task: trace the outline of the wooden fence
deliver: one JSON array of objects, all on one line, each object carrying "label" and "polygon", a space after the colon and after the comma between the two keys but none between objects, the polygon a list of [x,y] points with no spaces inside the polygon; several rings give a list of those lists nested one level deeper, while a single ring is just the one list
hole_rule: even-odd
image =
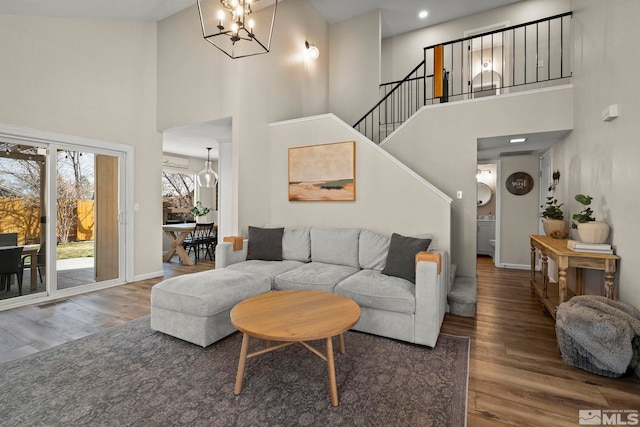
[{"label": "wooden fence", "polygon": [[[29,244],[40,243],[40,211],[39,200],[33,199],[0,198],[0,233],[5,233],[18,232],[18,244]],[[74,226],[72,226],[69,235],[69,241],[85,241],[94,239],[95,219],[93,200],[78,200],[75,202],[76,208],[74,209],[75,219]]]}]

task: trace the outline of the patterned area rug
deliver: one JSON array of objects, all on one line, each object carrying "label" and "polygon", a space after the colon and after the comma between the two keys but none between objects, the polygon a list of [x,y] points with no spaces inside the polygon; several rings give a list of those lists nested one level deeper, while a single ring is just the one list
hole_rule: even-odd
[{"label": "patterned area rug", "polygon": [[[294,345],[247,360],[242,394],[236,396],[233,392],[242,334],[236,333],[204,349],[197,346],[151,330],[148,316],[30,356],[0,365],[0,426],[45,426],[163,426],[168,425],[213,426],[464,426],[466,421],[469,345],[469,338],[441,335],[435,350],[362,333],[348,331],[345,335],[347,354],[336,353],[336,373],[340,403],[337,408],[330,405],[326,363],[300,345]],[[250,350],[263,346],[261,341],[252,338]],[[322,352],[325,343],[320,341],[313,344]]]}]

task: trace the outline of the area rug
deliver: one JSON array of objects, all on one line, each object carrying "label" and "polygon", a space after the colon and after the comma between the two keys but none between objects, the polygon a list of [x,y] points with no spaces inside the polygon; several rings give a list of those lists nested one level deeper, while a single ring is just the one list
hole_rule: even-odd
[{"label": "area rug", "polygon": [[[206,426],[463,426],[466,422],[469,345],[469,338],[441,335],[434,349],[352,331],[345,333],[346,354],[337,353],[335,358],[339,400],[338,408],[330,405],[326,363],[298,344],[247,360],[242,394],[233,393],[242,335],[236,333],[204,349],[200,347],[151,330],[149,317],[145,317],[51,349],[0,365],[0,426],[174,426],[179,425]],[[255,339],[250,347],[256,349],[264,344]],[[321,340],[316,346],[323,351]]]}]

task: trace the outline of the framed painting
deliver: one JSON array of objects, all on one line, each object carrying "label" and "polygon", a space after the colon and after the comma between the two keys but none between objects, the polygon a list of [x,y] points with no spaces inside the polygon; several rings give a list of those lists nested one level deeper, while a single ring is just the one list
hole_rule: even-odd
[{"label": "framed painting", "polygon": [[288,163],[289,173],[288,193],[289,201],[355,201],[355,141],[289,148],[289,159]]}]

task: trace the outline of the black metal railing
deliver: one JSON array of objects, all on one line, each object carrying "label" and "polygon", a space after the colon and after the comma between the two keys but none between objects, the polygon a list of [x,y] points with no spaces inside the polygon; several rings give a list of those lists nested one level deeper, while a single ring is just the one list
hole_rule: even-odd
[{"label": "black metal railing", "polygon": [[572,12],[562,14],[522,24],[487,32],[424,48],[424,60],[402,80],[380,85],[381,100],[355,124],[354,128],[378,144],[424,105],[470,99],[565,83],[572,75],[570,67],[570,33]]}]

